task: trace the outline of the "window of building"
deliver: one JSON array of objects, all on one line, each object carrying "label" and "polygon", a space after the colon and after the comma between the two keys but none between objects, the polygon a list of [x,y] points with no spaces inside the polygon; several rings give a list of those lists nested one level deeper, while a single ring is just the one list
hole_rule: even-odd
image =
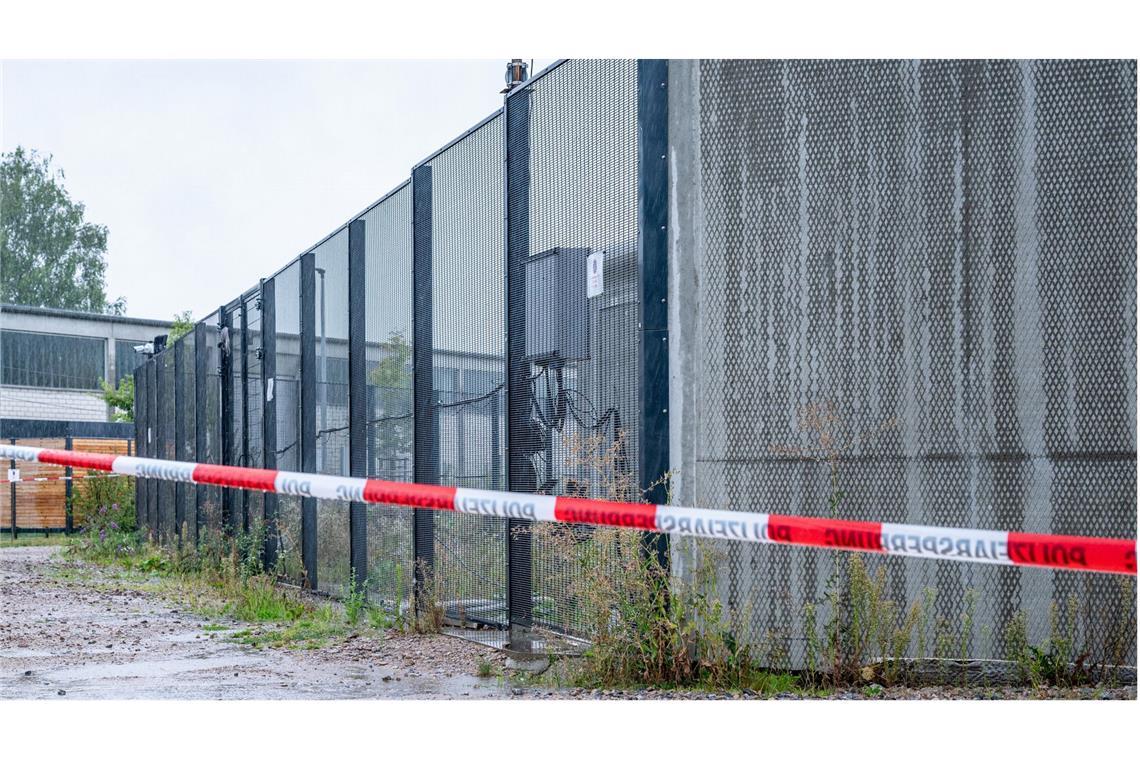
[{"label": "window of building", "polygon": [[1,330],[0,335],[0,361],[2,365],[0,380],[3,384],[40,387],[91,390],[100,388],[100,381],[105,377],[105,339],[8,330]]}]

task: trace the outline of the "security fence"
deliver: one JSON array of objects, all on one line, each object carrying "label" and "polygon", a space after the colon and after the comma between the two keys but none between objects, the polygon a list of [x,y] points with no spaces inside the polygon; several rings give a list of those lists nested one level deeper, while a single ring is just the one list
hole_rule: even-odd
[{"label": "security fence", "polygon": [[[1133,62],[1023,63],[563,61],[511,91],[500,110],[412,169],[411,178],[254,288],[217,310],[135,372],[137,447],[146,456],[515,491],[685,504],[860,519],[1130,537],[1135,535],[1135,68]],[[588,639],[591,626],[574,591],[585,580],[623,572],[620,558],[585,525],[554,535],[512,518],[397,508],[139,479],[139,522],[158,541],[200,542],[207,534],[258,536],[265,560],[284,580],[342,596],[356,583],[378,602],[398,607],[430,583],[450,620],[494,632],[541,630]],[[1047,628],[1050,606],[1080,596],[1079,633],[1090,640],[1127,639],[1127,662],[1135,658],[1135,592],[1118,581],[1050,571],[889,558],[882,561],[900,616],[915,599],[933,595],[933,625],[973,657],[1002,656],[1002,630],[1025,608],[1035,634]],[[715,558],[717,591],[746,639],[765,646],[768,658],[802,665],[806,647],[805,604],[822,605],[837,567],[832,554],[804,548],[677,542],[644,541],[684,579],[700,558]]]}]

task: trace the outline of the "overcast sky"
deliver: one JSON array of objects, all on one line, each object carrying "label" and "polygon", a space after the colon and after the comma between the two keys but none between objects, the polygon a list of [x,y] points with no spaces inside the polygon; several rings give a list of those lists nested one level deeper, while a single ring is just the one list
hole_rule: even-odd
[{"label": "overcast sky", "polygon": [[[409,176],[411,166],[501,106],[505,59],[461,62],[3,62],[0,71],[0,145],[5,153],[20,145],[53,155],[73,199],[86,203],[88,220],[109,226],[107,298],[126,297],[130,316],[165,318],[188,308],[199,319],[266,277]],[[553,61],[535,60],[536,71]]]}]

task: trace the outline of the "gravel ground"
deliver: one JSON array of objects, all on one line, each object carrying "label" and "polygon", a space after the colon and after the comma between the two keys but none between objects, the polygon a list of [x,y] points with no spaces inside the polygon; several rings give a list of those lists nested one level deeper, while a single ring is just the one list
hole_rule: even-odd
[{"label": "gravel ground", "polygon": [[[230,640],[231,633],[250,626],[232,621],[222,624],[175,607],[156,590],[133,588],[103,569],[60,556],[58,546],[0,549],[0,697],[22,699],[114,698],[119,699],[388,699],[774,699],[801,699],[797,694],[763,695],[654,690],[628,691],[518,686],[501,677],[477,678],[479,662],[488,660],[499,673],[506,659],[498,650],[449,636],[382,633],[358,635],[314,651],[256,648]],[[1056,689],[1003,688],[891,687],[874,694],[861,690],[837,692],[826,699],[1136,699],[1136,687]]]}]

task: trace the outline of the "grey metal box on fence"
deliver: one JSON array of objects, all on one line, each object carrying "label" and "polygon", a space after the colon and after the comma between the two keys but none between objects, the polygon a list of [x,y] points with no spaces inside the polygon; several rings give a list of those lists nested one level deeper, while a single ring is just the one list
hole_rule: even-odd
[{"label": "grey metal box on fence", "polygon": [[526,359],[540,364],[555,361],[580,361],[589,359],[589,316],[587,294],[586,261],[592,250],[586,248],[553,248],[531,257],[526,263]]}]

